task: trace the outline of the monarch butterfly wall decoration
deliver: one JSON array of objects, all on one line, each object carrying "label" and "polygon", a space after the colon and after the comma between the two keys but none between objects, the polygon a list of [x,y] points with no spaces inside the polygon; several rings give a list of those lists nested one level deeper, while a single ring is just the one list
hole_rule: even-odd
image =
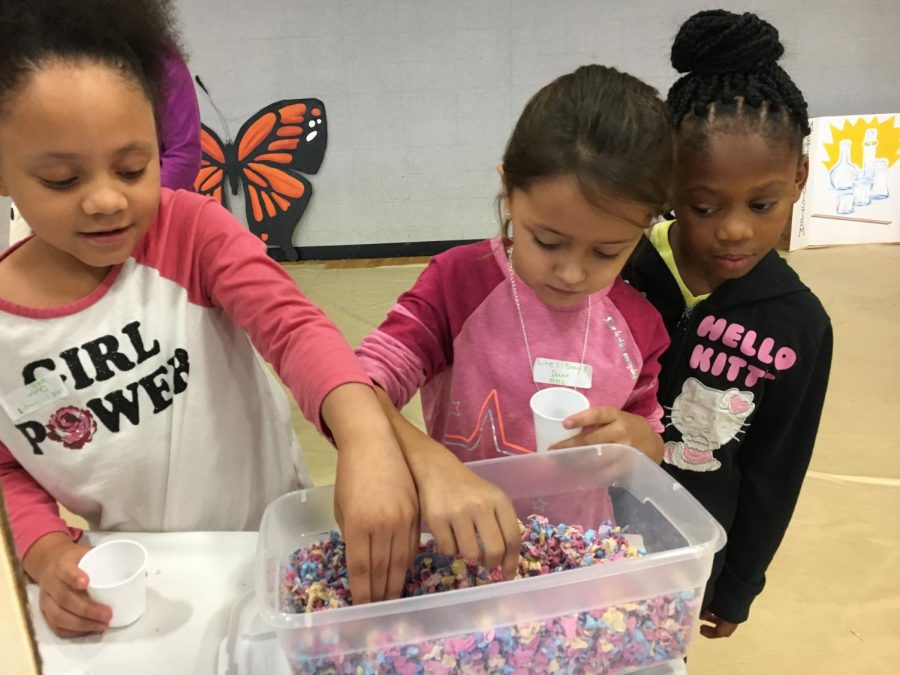
[{"label": "monarch butterfly wall decoration", "polygon": [[[324,104],[317,98],[281,100],[262,108],[244,123],[232,141],[224,117],[213,103],[226,135],[225,143],[209,126],[201,124],[201,167],[195,182],[195,191],[216,199],[229,209],[229,191],[237,197],[239,188],[243,189],[247,222],[251,231],[263,241],[280,248],[287,260],[295,261],[298,257],[293,241],[294,231],[309,203],[312,193],[312,184],[301,174],[315,174],[321,165],[327,144],[327,121]],[[196,76],[195,81],[209,95],[200,78]]]}]

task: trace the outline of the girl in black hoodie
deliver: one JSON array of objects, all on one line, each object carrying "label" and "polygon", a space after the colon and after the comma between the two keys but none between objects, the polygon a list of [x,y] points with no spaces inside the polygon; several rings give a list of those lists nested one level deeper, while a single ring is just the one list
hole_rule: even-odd
[{"label": "girl in black hoodie", "polygon": [[802,154],[802,140],[809,132],[806,103],[792,80],[776,63],[784,51],[775,28],[757,16],[716,10],[697,13],[683,24],[672,47],[672,64],[684,76],[672,86],[667,98],[678,137],[673,199],[675,220],[658,224],[635,254],[624,276],[650,299],[663,316],[673,344],[661,360],[660,400],[666,411],[664,467],[706,507],[728,532],[728,544],[716,557],[704,602],[702,635],[727,638],[748,616],[750,604],[765,584],[765,572],[782,539],[794,509],[813,448],[826,391],[832,353],[832,328],[822,304],[774,250],[808,177],[808,158]]}]

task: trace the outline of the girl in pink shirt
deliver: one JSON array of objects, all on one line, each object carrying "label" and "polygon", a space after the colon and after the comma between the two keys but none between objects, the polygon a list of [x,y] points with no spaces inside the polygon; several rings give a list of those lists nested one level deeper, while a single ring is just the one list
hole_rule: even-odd
[{"label": "girl in pink shirt", "polygon": [[[674,146],[666,109],[651,87],[613,68],[587,65],[548,84],[529,101],[515,128],[499,168],[502,190],[502,237],[457,248],[435,257],[411,290],[402,295],[381,326],[366,338],[357,352],[380,392],[418,487],[422,513],[443,551],[475,560],[482,555],[490,568],[501,563],[507,576],[515,570],[520,539],[513,509],[506,497],[462,466],[462,462],[534,451],[534,430],[528,401],[535,392],[555,382],[578,389],[588,398],[591,408],[566,420],[569,427],[585,427],[578,436],[555,447],[615,442],[633,445],[658,462],[662,459],[661,409],[657,401],[658,359],[669,343],[661,318],[651,305],[619,278],[620,270],[652,221],[666,206]],[[411,425],[396,411],[421,389],[427,436]],[[569,374],[559,381],[552,371]]]}]

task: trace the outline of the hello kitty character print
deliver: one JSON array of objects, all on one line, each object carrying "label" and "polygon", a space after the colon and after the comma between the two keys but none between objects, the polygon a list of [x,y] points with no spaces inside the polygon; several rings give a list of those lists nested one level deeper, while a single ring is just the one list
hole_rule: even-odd
[{"label": "hello kitty character print", "polygon": [[665,444],[664,461],[685,470],[699,472],[710,472],[720,468],[721,464],[712,453],[736,438],[747,425],[746,421],[755,409],[754,393],[733,388],[722,391],[705,385],[692,376],[684,382],[681,392],[674,402],[670,412],[670,426],[674,426],[682,435],[682,442],[669,441]]}]

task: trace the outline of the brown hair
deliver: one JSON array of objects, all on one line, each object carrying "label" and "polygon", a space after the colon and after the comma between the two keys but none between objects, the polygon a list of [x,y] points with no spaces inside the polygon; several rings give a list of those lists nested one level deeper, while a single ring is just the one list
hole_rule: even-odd
[{"label": "brown hair", "polygon": [[[607,66],[587,65],[555,80],[542,88],[527,103],[508,142],[503,158],[504,187],[507,194],[516,189],[527,191],[535,182],[570,175],[574,175],[586,199],[597,204],[610,197],[636,202],[647,207],[648,219],[665,211],[669,201],[669,181],[673,166],[673,135],[668,111],[654,88],[632,76]],[[500,212],[503,234],[507,235],[509,222]]]}]

